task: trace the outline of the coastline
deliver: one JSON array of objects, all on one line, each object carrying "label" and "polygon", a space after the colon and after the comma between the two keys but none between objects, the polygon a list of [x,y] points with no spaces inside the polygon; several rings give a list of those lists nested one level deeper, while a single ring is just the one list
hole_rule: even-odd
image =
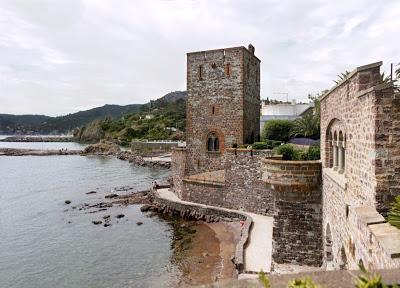
[{"label": "coastline", "polygon": [[[174,261],[180,268],[181,274],[179,277],[177,286],[182,287],[190,287],[198,285],[206,285],[221,281],[237,279],[237,273],[234,265],[231,260],[234,255],[237,243],[240,238],[240,229],[238,229],[238,223],[228,222],[223,222],[207,223],[202,221],[198,221],[193,224],[190,220],[187,225],[196,232],[191,235],[189,233],[180,240],[180,244],[174,244]],[[180,250],[182,244],[186,244],[186,247]]]}]

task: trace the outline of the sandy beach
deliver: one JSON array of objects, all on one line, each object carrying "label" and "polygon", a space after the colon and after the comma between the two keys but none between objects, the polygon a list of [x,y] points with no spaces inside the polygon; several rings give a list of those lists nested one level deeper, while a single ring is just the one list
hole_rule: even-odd
[{"label": "sandy beach", "polygon": [[190,227],[196,231],[190,241],[190,245],[185,250],[180,253],[179,258],[181,270],[181,277],[179,283],[179,287],[190,287],[194,285],[209,284],[217,281],[237,278],[237,274],[234,265],[230,260],[235,252],[236,245],[240,237],[239,223],[233,222],[204,223],[200,221]]}]

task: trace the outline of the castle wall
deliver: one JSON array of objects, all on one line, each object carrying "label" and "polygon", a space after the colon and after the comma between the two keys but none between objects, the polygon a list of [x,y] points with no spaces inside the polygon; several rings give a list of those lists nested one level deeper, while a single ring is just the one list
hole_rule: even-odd
[{"label": "castle wall", "polygon": [[272,216],[274,212],[274,204],[272,192],[262,180],[262,159],[268,157],[272,156],[273,152],[270,150],[259,150],[237,149],[227,149],[226,157],[225,180],[225,201],[230,209],[242,210],[259,214],[264,215]]},{"label": "castle wall", "polygon": [[262,159],[272,155],[272,150],[253,150],[229,148],[226,151],[225,169],[220,171],[222,173],[214,173],[206,174],[203,178],[199,177],[195,180],[191,177],[186,177],[183,182],[183,187],[181,195],[183,200],[231,209],[240,210],[266,215],[272,215],[274,211],[273,195],[270,189],[266,189],[266,186],[262,179]]},{"label": "castle wall", "polygon": [[318,161],[291,161],[268,159],[263,159],[263,179],[270,190],[273,191],[273,202],[275,203],[273,237],[273,260],[277,263],[294,263],[302,265],[320,266],[323,260],[322,237],[322,202],[321,179],[321,163]]},{"label": "castle wall", "polygon": [[[357,259],[356,263],[348,266],[353,267],[361,263],[369,270],[384,269],[392,269],[400,267],[400,231],[386,222],[383,216],[378,213],[374,207],[370,206],[364,206],[350,209],[348,218],[353,234],[348,243],[347,243],[352,259]],[[358,247],[364,247],[364,249],[358,249]]]},{"label": "castle wall", "polygon": [[[398,171],[399,147],[398,129],[399,125],[398,118],[399,106],[394,104],[395,100],[392,88],[386,84],[379,84],[380,72],[379,68],[382,63],[375,63],[370,65],[359,67],[349,75],[348,79],[337,85],[321,98],[321,154],[323,166],[322,172],[323,182],[323,199],[324,261],[329,269],[357,269],[360,261],[371,267],[376,267],[379,257],[371,256],[373,250],[371,244],[367,245],[360,235],[361,231],[368,228],[359,225],[349,215],[353,209],[367,206],[384,213],[389,208],[394,196],[399,193]],[[342,173],[339,169],[333,168],[333,145],[344,146],[344,168]]]},{"label": "castle wall", "polygon": [[244,83],[243,90],[244,88],[244,97],[243,101],[244,117],[243,129],[244,133],[244,142],[248,144],[252,144],[260,139],[260,110],[261,106],[260,97],[260,62],[257,58],[253,57],[252,53],[246,50],[245,50],[243,63]]},{"label": "castle wall", "polygon": [[[389,210],[391,203],[393,203],[395,196],[400,195],[400,93],[394,94],[392,87],[376,90],[374,94],[375,108],[375,151],[375,172],[377,184],[376,193],[377,209],[385,214]],[[369,97],[365,95],[359,97]]]},{"label": "castle wall", "polygon": [[182,197],[183,185],[183,180],[184,178],[187,174],[187,150],[184,148],[172,148],[171,161],[172,164],[171,167],[172,182],[174,187],[174,191],[180,198]]}]

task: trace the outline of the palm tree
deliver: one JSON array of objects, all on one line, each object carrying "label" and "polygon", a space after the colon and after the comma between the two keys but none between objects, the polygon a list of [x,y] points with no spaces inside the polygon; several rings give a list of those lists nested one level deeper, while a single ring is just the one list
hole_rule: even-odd
[{"label": "palm tree", "polygon": [[392,82],[391,77],[389,76],[385,76],[385,74],[383,71],[380,76],[380,83],[383,84],[389,83]]},{"label": "palm tree", "polygon": [[397,78],[400,79],[400,67],[400,63],[398,63],[397,66],[399,66],[399,67],[395,72]]},{"label": "palm tree", "polygon": [[295,120],[294,122],[294,126],[292,134],[293,137],[300,136],[302,136],[308,138],[319,138],[320,134],[320,123],[319,118],[318,116],[313,114],[314,113],[307,113],[307,114],[300,118]]},{"label": "palm tree", "polygon": [[348,75],[352,72],[346,70],[345,72],[337,75],[337,77],[340,79],[336,80],[334,80],[332,81],[336,83],[337,84],[338,84],[343,81],[347,79]]}]

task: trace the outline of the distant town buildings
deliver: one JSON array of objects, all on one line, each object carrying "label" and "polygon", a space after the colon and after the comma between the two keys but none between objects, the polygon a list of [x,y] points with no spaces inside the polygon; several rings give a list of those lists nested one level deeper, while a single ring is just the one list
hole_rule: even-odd
[{"label": "distant town buildings", "polygon": [[309,103],[297,103],[296,100],[292,100],[290,103],[286,102],[271,101],[267,99],[261,101],[261,111],[260,126],[261,132],[266,121],[278,119],[285,120],[294,120],[302,116],[307,113],[312,111],[314,104],[313,102]]}]

